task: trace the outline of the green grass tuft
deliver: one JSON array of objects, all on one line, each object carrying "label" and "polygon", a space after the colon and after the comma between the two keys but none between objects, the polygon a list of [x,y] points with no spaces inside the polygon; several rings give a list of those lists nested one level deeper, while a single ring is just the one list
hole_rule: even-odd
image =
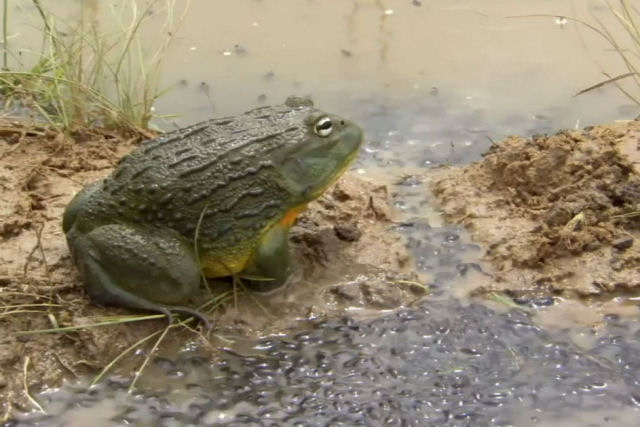
[{"label": "green grass tuft", "polygon": [[[624,64],[625,70],[614,74],[608,71],[603,71],[604,79],[578,92],[574,96],[580,95],[601,87],[613,84],[629,99],[636,105],[640,105],[640,10],[629,0],[602,0],[602,2],[614,18],[619,28],[608,27],[602,21],[594,16],[595,24],[571,16],[553,15],[527,15],[519,17],[536,17],[561,18],[579,24],[603,38],[611,50],[617,54]],[[629,87],[624,87],[620,83],[631,80],[634,84]],[[617,30],[622,30],[623,36],[616,36]]]},{"label": "green grass tuft", "polygon": [[[24,105],[35,111],[57,129],[68,130],[78,127],[96,125],[112,129],[125,130],[147,129],[153,116],[153,104],[167,91],[159,88],[162,61],[173,39],[177,26],[182,22],[190,1],[164,0],[152,0],[141,10],[136,2],[105,2],[104,7],[111,11],[99,21],[94,16],[94,10],[78,1],[78,20],[59,19],[44,6],[40,0],[33,0],[43,37],[41,52],[27,52],[35,57],[35,64],[28,69],[8,44],[7,27],[11,23],[7,11],[8,0],[4,0],[3,55],[3,69],[0,73],[0,94],[4,99],[5,108]],[[153,26],[153,34],[161,34],[159,41],[148,37],[143,48],[143,29]],[[164,16],[164,22],[159,27],[155,20]],[[18,64],[12,70],[9,58]]]}]

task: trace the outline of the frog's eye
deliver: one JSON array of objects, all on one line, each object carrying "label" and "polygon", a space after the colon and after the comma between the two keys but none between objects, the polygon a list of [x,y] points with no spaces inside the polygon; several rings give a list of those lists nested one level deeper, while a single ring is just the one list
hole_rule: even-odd
[{"label": "frog's eye", "polygon": [[333,128],[332,126],[332,122],[330,118],[325,116],[317,120],[314,126],[314,132],[318,135],[322,137],[326,137],[331,133]]}]

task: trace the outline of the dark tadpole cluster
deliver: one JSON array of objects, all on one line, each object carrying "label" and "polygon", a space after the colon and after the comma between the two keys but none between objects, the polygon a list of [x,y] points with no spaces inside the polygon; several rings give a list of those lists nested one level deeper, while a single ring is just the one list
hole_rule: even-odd
[{"label": "dark tadpole cluster", "polygon": [[127,396],[128,381],[112,380],[89,390],[67,386],[58,392],[39,396],[54,415],[33,415],[24,418],[18,425],[61,425],[63,420],[94,406],[93,420],[102,415],[114,425],[143,422],[152,425],[247,425],[256,426],[301,425],[395,425],[399,426],[448,425],[551,425],[579,413],[588,414],[591,425],[625,425],[640,403],[640,346],[638,338],[626,332],[630,326],[613,316],[607,319],[609,332],[587,351],[571,344],[567,334],[545,332],[534,324],[527,313],[517,310],[498,315],[482,305],[464,305],[454,300],[424,301],[415,309],[399,311],[374,320],[358,321],[348,317],[317,324],[314,329],[293,336],[263,339],[241,353],[228,351],[214,363],[192,350],[183,352],[174,360],[156,358],[150,374],[162,378],[162,386]]}]

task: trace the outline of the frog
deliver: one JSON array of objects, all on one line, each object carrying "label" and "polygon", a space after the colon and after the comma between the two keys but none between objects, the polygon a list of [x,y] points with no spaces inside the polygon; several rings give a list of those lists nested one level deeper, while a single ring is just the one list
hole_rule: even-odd
[{"label": "frog", "polygon": [[187,314],[209,325],[208,317],[185,304],[203,293],[203,279],[245,276],[247,285],[252,291],[269,292],[285,285],[292,269],[288,244],[289,231],[299,214],[339,178],[353,161],[363,141],[363,131],[357,124],[340,116],[318,110],[309,97],[290,96],[282,105],[258,107],[236,116],[211,119],[146,140],[119,161],[110,175],[86,186],[67,205],[63,215],[62,226],[73,261],[79,272],[90,300],[98,306],[116,306],[165,314],[171,323],[173,314]]}]

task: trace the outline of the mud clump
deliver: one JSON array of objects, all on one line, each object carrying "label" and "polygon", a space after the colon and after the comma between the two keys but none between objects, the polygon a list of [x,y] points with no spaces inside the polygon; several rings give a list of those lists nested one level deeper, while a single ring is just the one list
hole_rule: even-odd
[{"label": "mud clump", "polygon": [[[96,323],[117,315],[139,314],[124,309],[96,307],[89,302],[79,275],[71,260],[61,226],[62,212],[72,196],[89,183],[108,175],[121,157],[133,149],[143,138],[139,135],[119,135],[100,130],[85,129],[66,136],[39,126],[8,122],[0,122],[0,188],[3,194],[0,204],[0,350],[0,420],[15,409],[23,411],[30,409],[23,384],[33,393],[58,384],[64,378],[77,378],[95,374],[120,354],[138,342],[166,327],[165,319],[82,329],[64,333],[23,335],[17,332]],[[309,318],[338,315],[352,308],[367,309],[393,308],[413,302],[422,295],[421,290],[406,284],[415,279],[409,271],[409,257],[399,237],[392,231],[386,189],[346,176],[310,206],[291,231],[292,262],[296,268],[287,287],[268,295],[238,295],[236,301],[224,305],[214,314],[215,334],[226,338],[263,336],[298,328]],[[196,340],[216,352],[208,340],[188,329],[178,327],[166,336],[160,347],[177,348]],[[121,365],[119,373],[129,376],[140,365],[155,341],[151,338]],[[337,287],[355,297],[346,299],[334,291]]]},{"label": "mud clump", "polygon": [[436,169],[433,178],[433,191],[441,208],[448,220],[466,225],[472,232],[475,239],[487,248],[485,257],[495,268],[495,283],[479,291],[505,290],[514,295],[537,293],[591,296],[619,290],[629,290],[640,286],[640,277],[637,273],[640,266],[640,201],[639,148],[640,123],[632,122],[622,125],[592,127],[581,131],[563,131],[551,136],[537,136],[530,138],[510,137],[492,146],[481,161],[470,165]]}]

